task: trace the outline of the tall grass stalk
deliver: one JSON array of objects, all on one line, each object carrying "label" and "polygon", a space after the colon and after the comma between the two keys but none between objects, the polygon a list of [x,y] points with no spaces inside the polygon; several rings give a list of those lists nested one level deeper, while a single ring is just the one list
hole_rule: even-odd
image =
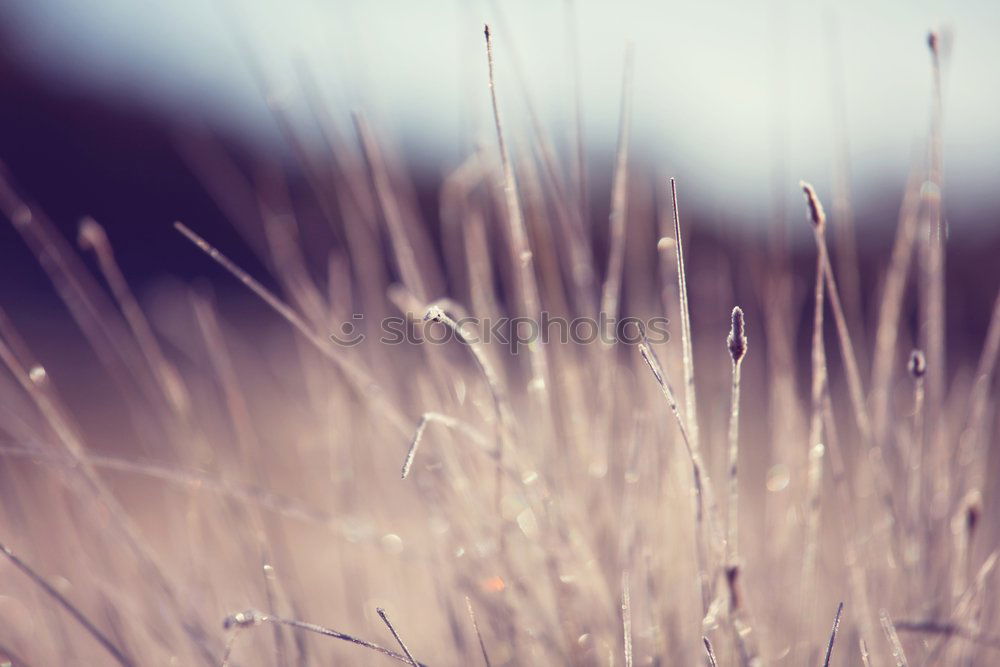
[{"label": "tall grass stalk", "polygon": [[844,605],[841,601],[838,606],[826,651],[823,663],[823,667],[829,667],[832,656],[834,645],[839,627]]},{"label": "tall grass stalk", "polygon": [[[504,193],[513,264],[517,269],[517,281],[522,310],[528,317],[537,317],[541,311],[541,303],[534,268],[534,263],[520,201],[516,179],[504,134],[496,91],[493,45],[489,25],[484,28],[486,44],[490,93],[504,180]],[[532,370],[532,378],[529,387],[538,392],[543,401],[547,403],[548,366],[544,349],[536,340],[528,344]]]},{"label": "tall grass stalk", "polygon": [[738,306],[733,309],[731,316],[731,330],[726,341],[732,362],[732,381],[728,438],[729,442],[728,455],[728,479],[729,489],[727,531],[727,548],[726,563],[729,568],[738,567],[739,561],[738,538],[738,497],[739,422],[740,412],[740,388],[742,363],[747,351],[747,341],[743,310]]},{"label": "tall grass stalk", "polygon": [[[803,583],[807,586],[813,585],[819,533],[824,447],[822,440],[823,414],[823,401],[827,388],[827,363],[824,339],[825,271],[822,255],[817,254],[813,301],[813,314],[811,348],[811,395],[809,428],[807,448],[806,507],[807,513],[805,547],[803,561]],[[825,234],[825,216],[817,199],[812,217],[816,235]]]},{"label": "tall grass stalk", "polygon": [[894,548],[898,547],[900,527],[895,506],[892,487],[884,462],[884,456],[881,445],[874,440],[866,403],[865,393],[851,335],[848,329],[824,234],[825,216],[822,205],[813,187],[804,181],[800,185],[805,195],[810,218],[812,222],[819,260],[822,265],[831,309],[836,327],[855,421],[862,441],[868,449],[874,485],[884,505],[888,527],[892,530],[890,545]]},{"label": "tall grass stalk", "polygon": [[682,346],[684,365],[685,393],[685,411],[688,435],[693,450],[699,451],[699,431],[697,415],[697,403],[695,387],[694,360],[687,282],[676,182],[672,177],[670,183],[673,220],[680,310]]}]

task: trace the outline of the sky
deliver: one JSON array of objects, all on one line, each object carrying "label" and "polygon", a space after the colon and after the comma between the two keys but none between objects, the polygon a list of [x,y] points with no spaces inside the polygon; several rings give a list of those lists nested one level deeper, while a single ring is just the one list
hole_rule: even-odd
[{"label": "sky", "polygon": [[658,177],[677,176],[688,198],[748,223],[766,221],[773,213],[775,187],[791,201],[799,178],[810,180],[827,193],[839,150],[849,157],[852,191],[861,203],[902,187],[913,159],[922,155],[930,115],[931,69],[925,34],[933,27],[953,36],[944,79],[945,198],[950,224],[990,224],[1000,208],[1000,38],[1000,2],[907,0],[819,2],[796,0],[742,1],[426,0],[421,2],[345,0],[175,0],[160,3],[131,0],[6,0],[0,14],[16,35],[17,56],[58,85],[147,107],[176,118],[206,118],[265,146],[279,146],[278,136],[248,63],[259,62],[272,100],[305,118],[302,71],[309,71],[332,114],[348,127],[349,112],[360,109],[411,158],[445,168],[456,165],[479,141],[495,147],[489,104],[482,25],[490,21],[496,41],[497,87],[505,119],[514,138],[527,137],[529,98],[559,147],[571,144],[578,79],[586,148],[597,164],[608,165],[616,141],[624,52],[630,42],[634,52],[633,155]]}]

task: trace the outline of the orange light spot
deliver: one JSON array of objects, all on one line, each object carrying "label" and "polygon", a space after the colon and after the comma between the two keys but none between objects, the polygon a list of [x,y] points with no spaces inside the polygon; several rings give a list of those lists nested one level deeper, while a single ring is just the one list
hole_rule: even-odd
[{"label": "orange light spot", "polygon": [[505,583],[502,578],[498,576],[496,576],[485,579],[481,584],[483,591],[495,593],[502,592],[505,588]]}]

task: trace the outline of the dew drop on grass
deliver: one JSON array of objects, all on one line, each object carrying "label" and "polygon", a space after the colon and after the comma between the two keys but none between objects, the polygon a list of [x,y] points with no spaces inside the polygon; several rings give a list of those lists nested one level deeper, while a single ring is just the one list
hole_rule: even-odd
[{"label": "dew drop on grass", "polygon": [[29,372],[29,379],[36,384],[42,384],[47,378],[47,373],[44,367],[40,365],[34,365]]},{"label": "dew drop on grass", "polygon": [[519,527],[526,537],[531,538],[536,538],[538,534],[538,524],[533,511],[529,508],[526,508],[518,514],[516,520]]},{"label": "dew drop on grass", "polygon": [[790,478],[788,467],[784,464],[779,463],[773,466],[768,470],[766,478],[766,486],[768,491],[775,492],[783,491],[788,486]]}]

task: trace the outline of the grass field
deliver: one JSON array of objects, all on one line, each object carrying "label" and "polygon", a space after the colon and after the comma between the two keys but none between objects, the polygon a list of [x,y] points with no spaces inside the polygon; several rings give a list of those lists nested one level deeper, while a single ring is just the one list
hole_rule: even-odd
[{"label": "grass field", "polygon": [[[34,252],[80,332],[51,334],[66,345],[62,368],[39,358],[15,318],[0,310],[0,411],[1,655],[12,665],[303,665],[307,664],[578,665],[988,665],[1000,660],[996,504],[996,370],[1000,346],[1000,300],[973,304],[990,326],[976,342],[948,312],[946,228],[942,205],[940,39],[929,39],[934,92],[926,153],[909,178],[891,247],[870,280],[844,191],[825,194],[802,182],[802,208],[761,237],[732,232],[724,251],[700,252],[684,215],[684,175],[644,189],[630,160],[631,54],[627,59],[608,219],[594,219],[582,141],[562,156],[538,127],[527,137],[508,135],[501,115],[518,88],[494,77],[488,29],[488,59],[497,142],[478,147],[440,183],[436,217],[417,202],[408,174],[362,113],[346,128],[317,106],[328,145],[307,147],[280,106],[272,108],[309,184],[308,198],[291,194],[280,164],[262,158],[249,169],[210,141],[182,147],[189,164],[269,275],[250,275],[227,258],[224,241],[178,223],[209,279],[191,284],[169,282],[140,300],[116,261],[113,242],[97,220],[81,221],[78,239],[66,239],[5,170],[0,176],[0,208],[27,245],[2,252]],[[627,341],[526,341],[519,348],[483,339],[485,322],[518,316],[537,322],[543,312],[555,318],[666,318],[668,335]],[[804,265],[788,242],[805,229],[814,237]],[[378,341],[387,317],[407,334],[397,345]],[[299,222],[306,209],[329,224],[320,229]]]}]

